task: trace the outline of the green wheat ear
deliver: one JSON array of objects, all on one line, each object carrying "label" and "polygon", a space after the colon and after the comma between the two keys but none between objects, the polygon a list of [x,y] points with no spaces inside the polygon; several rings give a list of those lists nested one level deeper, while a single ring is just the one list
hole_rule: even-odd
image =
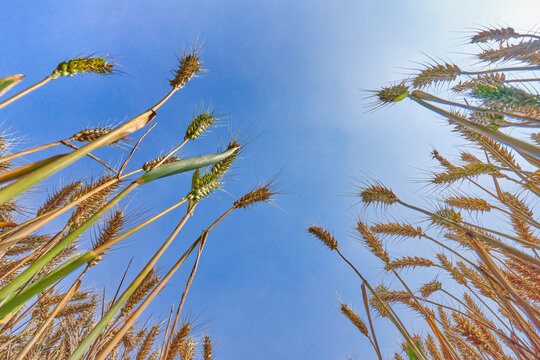
[{"label": "green wheat ear", "polygon": [[400,101],[404,99],[410,95],[409,91],[409,87],[403,83],[401,83],[396,85],[385,87],[375,92],[375,96],[378,101],[377,107],[392,104]]},{"label": "green wheat ear", "polygon": [[104,57],[86,57],[82,58],[75,58],[59,64],[56,69],[52,72],[51,77],[55,79],[61,76],[72,76],[76,74],[85,73],[108,74],[112,73],[115,64],[104,59]]},{"label": "green wheat ear", "polygon": [[0,79],[0,97],[24,79],[25,75],[19,74],[14,74],[16,75],[11,75]]}]

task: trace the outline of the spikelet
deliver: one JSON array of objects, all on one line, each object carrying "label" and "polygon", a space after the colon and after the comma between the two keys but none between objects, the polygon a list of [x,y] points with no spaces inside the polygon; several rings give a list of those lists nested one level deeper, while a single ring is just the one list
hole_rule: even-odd
[{"label": "spikelet", "polygon": [[333,250],[337,249],[338,245],[337,241],[335,239],[328,231],[321,227],[317,226],[312,226],[308,228],[308,232],[314,236],[318,239],[331,250]]},{"label": "spikelet", "polygon": [[533,213],[523,201],[519,197],[512,194],[508,192],[502,192],[502,199],[505,205],[507,205],[514,214],[515,211],[516,216],[527,217],[533,219]]},{"label": "spikelet", "polygon": [[[388,309],[389,305],[385,303],[384,304],[384,300],[378,298],[374,295],[372,295],[368,300],[371,307],[374,308],[381,317],[389,317],[390,313]],[[375,293],[379,296],[387,292],[387,289],[382,285],[378,285],[375,289]]]},{"label": "spikelet", "polygon": [[[93,250],[98,248],[109,242],[115,238],[121,229],[125,222],[123,211],[117,210],[107,219],[106,224],[99,237],[93,242],[92,246]],[[101,253],[90,263],[91,267],[95,265],[102,260],[104,253]]]},{"label": "spikelet", "polygon": [[[159,162],[160,163],[163,159],[163,157],[158,157],[156,158],[143,164],[142,169],[147,172],[155,168]],[[164,161],[163,161],[162,165],[170,163],[179,160],[180,158],[176,156],[171,156]]]},{"label": "spikelet", "polygon": [[425,341],[426,347],[433,360],[444,360],[444,358],[437,346],[434,339],[431,335],[427,334],[427,340]]},{"label": "spikelet", "polygon": [[212,360],[213,357],[212,354],[213,345],[211,339],[209,335],[205,335],[203,345],[203,360]]},{"label": "spikelet", "polygon": [[160,277],[156,273],[156,271],[153,267],[151,270],[145,277],[141,283],[134,292],[125,303],[120,312],[120,317],[125,316],[130,313],[130,312],[135,306],[137,304],[159,283]]},{"label": "spikelet", "polygon": [[356,229],[360,234],[365,243],[373,254],[383,261],[386,264],[390,263],[389,255],[383,248],[382,244],[364,223],[360,220],[357,221]]},{"label": "spikelet", "polygon": [[425,258],[415,256],[411,257],[407,256],[399,259],[394,260],[390,262],[386,263],[384,269],[387,271],[407,268],[424,267],[431,267],[436,265],[432,260]]},{"label": "spikelet", "polygon": [[445,200],[446,204],[450,206],[455,207],[466,210],[477,211],[483,212],[486,211],[491,211],[492,207],[486,200],[479,198],[474,198],[463,196],[453,196],[455,197],[450,197]]},{"label": "spikelet", "polygon": [[485,136],[479,134],[473,131],[467,129],[461,126],[456,126],[455,128],[457,132],[461,133],[467,139],[480,145],[482,149],[488,152],[490,159],[499,164],[503,166],[507,166],[515,169],[520,170],[521,168],[515,160],[513,155],[505,146],[494,140]]},{"label": "spikelet", "polygon": [[174,78],[170,81],[170,85],[174,88],[180,88],[184,86],[193,77],[198,73],[201,72],[201,65],[200,60],[198,55],[198,51],[196,48],[192,48],[192,49],[184,53],[181,59],[180,58],[178,69],[174,73]]},{"label": "spikelet", "polygon": [[491,63],[508,61],[512,60],[516,60],[528,63],[532,65],[536,65],[540,64],[540,54],[536,51],[540,50],[540,40],[534,40],[532,41],[527,41],[517,44],[509,46],[501,47],[497,49],[488,49],[476,55],[482,60]]},{"label": "spikelet", "polygon": [[496,86],[504,86],[506,81],[506,77],[504,73],[491,73],[489,74],[479,75],[475,78],[470,80],[465,81],[461,81],[450,89],[456,93],[460,93],[471,90],[475,89],[477,85],[481,84],[485,85]]},{"label": "spikelet", "polygon": [[213,111],[206,110],[200,113],[192,119],[192,120],[186,131],[185,135],[184,140],[194,140],[198,138],[202,134],[214,123],[216,119],[215,119]]},{"label": "spikelet", "polygon": [[203,198],[211,194],[215,190],[219,188],[221,184],[220,179],[216,175],[211,172],[208,172],[199,177],[193,179],[192,190],[187,196],[191,201],[198,202]]},{"label": "spikelet", "polygon": [[378,204],[382,204],[389,205],[393,204],[399,200],[395,194],[389,189],[381,185],[371,185],[361,190],[360,195],[362,201],[365,205],[369,205],[373,203]]},{"label": "spikelet", "polygon": [[[492,129],[497,130],[502,126],[505,119],[503,115],[499,113],[495,112],[481,111],[472,111],[469,116],[469,120],[473,122]],[[497,110],[498,107],[494,105],[486,105],[491,107]],[[477,162],[481,164],[483,162]]]},{"label": "spikelet", "polygon": [[272,183],[266,183],[258,186],[255,189],[241,197],[241,198],[235,201],[233,206],[236,208],[246,208],[256,203],[261,202],[268,202],[272,200],[272,196],[277,193],[271,189]]},{"label": "spikelet", "polygon": [[455,268],[452,264],[446,257],[444,254],[438,253],[436,255],[442,267],[449,272],[453,279],[457,282],[462,285],[467,285],[467,280],[465,276],[458,270],[460,269]]},{"label": "spikelet", "polygon": [[518,294],[524,298],[527,298],[537,303],[540,302],[540,291],[539,293],[538,288],[531,283],[527,281],[527,279],[517,275],[512,272],[506,271],[504,273],[505,276],[516,290]]},{"label": "spikelet", "polygon": [[446,172],[440,173],[435,174],[431,181],[433,184],[442,185],[447,185],[455,182],[461,180],[479,176],[480,175],[489,175],[500,176],[499,170],[496,165],[490,164],[485,164],[482,163],[478,164],[468,164],[461,167],[457,167],[453,169]]},{"label": "spikelet", "polygon": [[432,153],[432,158],[437,160],[440,164],[449,170],[452,170],[456,168],[456,166],[452,165],[448,160],[441,155],[440,154],[436,149],[433,149],[431,155]]},{"label": "spikelet", "polygon": [[88,311],[94,311],[96,307],[96,303],[94,302],[83,302],[85,303],[71,304],[67,305],[58,313],[56,317],[59,318],[79,314]]},{"label": "spikelet", "polygon": [[458,334],[462,336],[470,343],[474,345],[477,349],[481,351],[485,351],[489,350],[489,345],[484,337],[482,333],[473,323],[463,316],[455,312],[452,312],[452,316],[456,324],[455,330]]},{"label": "spikelet", "polygon": [[434,212],[434,213],[431,217],[431,221],[435,224],[452,229],[453,229],[453,223],[457,223],[457,224],[461,223],[462,219],[461,214],[450,208],[443,208]]},{"label": "spikelet", "polygon": [[41,277],[47,274],[57,267],[58,265],[62,263],[75,252],[77,248],[75,244],[72,243],[66,247],[44,267],[37,273],[36,277]]},{"label": "spikelet", "polygon": [[[114,128],[108,127],[96,127],[94,128],[90,128],[84,129],[78,132],[73,135],[68,139],[66,141],[92,142],[96,140],[105,135],[109,134]],[[116,143],[122,139],[119,139],[113,143]]]},{"label": "spikelet", "polygon": [[394,353],[394,360],[403,360],[403,359],[398,353]]},{"label": "spikelet", "polygon": [[482,324],[488,324],[492,328],[496,328],[495,324],[491,320],[486,317],[482,311],[474,301],[470,295],[464,292],[463,297],[468,308],[467,314],[474,320],[476,325],[481,326],[486,326]]},{"label": "spikelet", "polygon": [[191,202],[197,202],[209,195],[214,191],[219,188],[221,184],[221,180],[236,158],[240,150],[240,146],[235,140],[229,143],[227,148],[228,150],[236,148],[234,152],[226,158],[214,164],[210,170],[206,172],[201,176],[198,175],[198,171],[194,172],[192,183],[192,188],[190,192],[187,196]]},{"label": "spikelet", "polygon": [[[107,197],[119,187],[119,182],[112,183],[99,191],[80,203],[77,208],[72,214],[69,221],[72,225],[74,227],[78,226],[83,223],[106,204]],[[70,201],[71,202],[76,200],[87,194],[97,188],[107,183],[114,178],[112,175],[104,175],[103,177],[79,189],[71,196]]]},{"label": "spikelet", "polygon": [[179,329],[174,336],[169,346],[166,360],[173,360],[179,351],[181,346],[186,340],[190,334],[192,329],[190,322],[186,322],[181,325]]},{"label": "spikelet", "polygon": [[475,164],[482,163],[476,156],[470,153],[464,152],[462,152],[461,155],[461,160],[465,162],[467,162],[471,164]]},{"label": "spikelet", "polygon": [[[79,189],[70,197],[70,203],[82,197],[97,188],[112,180],[114,176],[106,174],[98,180],[91,182],[87,185]],[[118,182],[110,185],[99,191],[80,203],[78,207],[83,207],[88,205],[95,201],[108,195],[113,191],[119,186]]]},{"label": "spikelet", "polygon": [[85,73],[108,74],[112,73],[115,64],[106,60],[105,61],[105,57],[87,57],[83,58],[76,58],[60,63],[51,75],[53,79],[55,79],[61,76],[72,76],[76,74]]},{"label": "spikelet", "polygon": [[504,262],[508,267],[525,279],[531,283],[534,288],[540,288],[540,267],[524,261],[514,258],[510,258]]},{"label": "spikelet", "polygon": [[240,150],[240,146],[236,140],[232,140],[227,146],[227,150],[236,149],[233,153],[224,159],[219,161],[213,165],[210,171],[214,175],[219,178],[222,178],[229,169],[232,164],[236,159],[238,155]]},{"label": "spikelet", "polygon": [[521,89],[513,87],[493,86],[478,84],[472,92],[472,96],[482,100],[489,106],[494,106],[495,108],[510,109],[534,107],[539,108],[540,106],[540,96],[531,94]]},{"label": "spikelet", "polygon": [[15,245],[5,251],[4,256],[17,256],[27,252],[34,249],[43,244],[49,241],[51,238],[50,236],[38,235],[29,235],[20,241]]},{"label": "spikelet", "polygon": [[192,338],[188,338],[188,339],[181,343],[179,351],[180,357],[183,360],[192,360],[195,354],[195,350],[196,344],[195,340]]},{"label": "spikelet", "polygon": [[147,356],[148,355],[153,344],[159,332],[159,327],[158,325],[154,325],[149,332],[142,343],[137,353],[135,360],[144,360]]},{"label": "spikelet", "polygon": [[395,103],[400,101],[409,96],[409,88],[403,83],[397,85],[386,87],[376,91],[376,96],[382,106]]},{"label": "spikelet", "polygon": [[502,41],[511,39],[519,37],[519,34],[515,32],[514,28],[509,27],[505,28],[498,28],[500,29],[491,28],[481,31],[474,35],[471,39],[471,43],[484,43],[490,41],[498,41],[502,42]]},{"label": "spikelet", "polygon": [[[64,298],[66,294],[64,293],[62,294],[57,295],[47,294],[43,294],[46,295],[39,298],[39,303],[44,306],[49,306],[58,304]],[[78,291],[71,297],[70,302],[86,300],[91,294],[90,292],[84,291]]]},{"label": "spikelet", "polygon": [[18,204],[17,203],[14,199],[10,199],[10,200],[0,206],[0,221],[9,222],[11,222],[13,213],[19,210]]},{"label": "spikelet", "polygon": [[138,345],[137,343],[137,339],[136,335],[135,335],[132,327],[128,329],[128,330],[124,335],[121,340],[121,342],[124,347],[125,352],[129,352],[133,350]]},{"label": "spikelet", "polygon": [[377,294],[381,300],[385,302],[390,303],[398,302],[407,304],[410,302],[411,296],[408,292],[402,291],[391,291],[380,285],[379,285],[376,290]]},{"label": "spikelet", "polygon": [[442,283],[436,280],[433,280],[425,284],[420,288],[420,292],[422,296],[422,297],[426,298],[428,297],[435,292],[441,290],[442,288]]},{"label": "spikelet", "polygon": [[362,334],[369,338],[369,334],[368,329],[364,322],[361,319],[358,314],[347,305],[343,303],[341,303],[340,309],[341,313],[347,317],[351,322],[354,326],[355,325]]},{"label": "spikelet", "polygon": [[466,277],[483,295],[490,298],[494,298],[495,294],[493,290],[488,286],[484,277],[478,272],[468,267],[463,263],[458,261],[457,264],[460,271],[462,275]]},{"label": "spikelet", "polygon": [[378,234],[383,234],[399,236],[410,237],[416,237],[421,238],[423,233],[422,229],[420,227],[414,228],[411,224],[389,223],[379,223],[370,227],[371,231]]},{"label": "spikelet", "polygon": [[413,86],[416,88],[422,88],[435,83],[446,82],[455,80],[461,73],[460,69],[457,65],[447,64],[442,64],[432,65],[427,67],[418,74],[412,81]]},{"label": "spikelet", "polygon": [[64,204],[68,199],[71,195],[80,189],[82,185],[82,181],[76,181],[65,186],[49,197],[45,203],[39,208],[37,212],[37,216],[41,215],[45,213],[56,209]]},{"label": "spikelet", "polygon": [[84,206],[79,206],[72,214],[70,218],[69,223],[71,223],[70,231],[72,231],[85,222],[106,205],[107,200],[106,197],[95,198],[94,202],[85,204]]},{"label": "spikelet", "polygon": [[[517,235],[524,241],[534,244],[540,244],[540,239],[534,235],[533,231],[530,225],[525,222],[522,218],[518,216],[512,215],[511,218],[512,227],[513,227]],[[529,248],[532,246],[524,245]]]},{"label": "spikelet", "polygon": [[531,138],[536,144],[540,146],[540,133],[533,133],[532,135],[531,133]]}]

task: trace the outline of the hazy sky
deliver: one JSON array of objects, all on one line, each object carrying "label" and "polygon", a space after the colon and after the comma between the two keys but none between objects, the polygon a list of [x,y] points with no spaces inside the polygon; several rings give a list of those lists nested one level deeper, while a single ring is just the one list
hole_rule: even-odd
[{"label": "hazy sky", "polygon": [[[470,48],[464,47],[467,35],[484,25],[512,26],[519,30],[537,29],[540,1],[234,1],[103,1],[99,0],[53,1],[4,1],[0,15],[1,51],[0,74],[26,73],[25,86],[48,75],[58,62],[81,55],[108,54],[119,66],[121,73],[110,77],[86,76],[55,81],[0,112],[0,122],[22,140],[20,146],[41,144],[69,136],[88,125],[117,124],[145,110],[169,90],[168,79],[183,46],[197,39],[203,46],[202,59],[208,72],[193,81],[159,111],[158,124],[134,159],[133,167],[178,144],[194,111],[204,100],[229,120],[199,141],[184,148],[183,157],[214,151],[232,133],[251,134],[251,141],[222,193],[201,203],[195,217],[158,265],[165,272],[194,237],[236,199],[260,181],[278,174],[282,192],[274,206],[263,205],[233,214],[211,233],[187,302],[192,315],[217,342],[215,359],[364,359],[375,358],[369,345],[337,311],[340,298],[361,310],[360,283],[336,257],[306,235],[305,228],[315,221],[333,230],[342,247],[370,280],[382,279],[380,264],[350,235],[355,216],[362,212],[351,196],[358,177],[375,176],[411,201],[423,194],[418,180],[426,177],[422,170],[432,165],[429,154],[433,146],[451,154],[460,142],[438,118],[409,102],[368,114],[366,92],[400,79],[429,60],[424,53],[442,60],[460,59],[465,66],[474,64]],[[129,276],[134,277],[182,215],[178,211],[129,239],[85,278],[84,286],[101,290],[105,284],[111,295],[130,259],[134,258]],[[166,179],[139,191],[126,202],[129,210],[147,216],[179,199],[188,191],[189,175]],[[173,302],[178,303],[190,266],[179,272],[152,305],[153,320],[164,321]],[[400,347],[397,335],[381,320],[376,323],[387,359]],[[71,167],[52,180],[50,185],[79,178],[79,172],[93,166],[96,177],[101,174],[91,161]],[[425,244],[413,243],[390,253],[401,256]],[[113,161],[109,151],[99,153]]]}]

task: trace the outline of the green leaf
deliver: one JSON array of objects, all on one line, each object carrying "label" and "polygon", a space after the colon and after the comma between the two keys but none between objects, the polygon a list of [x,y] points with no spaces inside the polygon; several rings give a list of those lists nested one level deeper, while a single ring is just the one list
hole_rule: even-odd
[{"label": "green leaf", "polygon": [[232,148],[224,152],[178,160],[174,162],[162,165],[147,172],[138,179],[138,183],[146,183],[161,178],[203,167],[214,164],[226,158],[235,152],[239,148]]},{"label": "green leaf", "polygon": [[[407,353],[409,357],[410,360],[419,360],[419,358],[418,358],[409,343],[407,346]],[[427,360],[427,358],[423,351],[419,342],[420,341],[416,341],[416,346],[418,350],[419,353],[422,354]]]},{"label": "green leaf", "polygon": [[15,74],[17,75],[11,75],[0,79],[0,96],[4,95],[7,92],[13,87],[23,80],[25,76],[26,75],[19,74]]}]

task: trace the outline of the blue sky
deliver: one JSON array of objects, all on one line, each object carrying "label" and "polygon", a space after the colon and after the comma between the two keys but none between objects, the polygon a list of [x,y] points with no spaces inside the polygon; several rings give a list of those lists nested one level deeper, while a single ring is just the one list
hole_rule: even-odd
[{"label": "blue sky", "polygon": [[[508,25],[524,31],[538,26],[539,1],[193,1],[42,1],[5,2],[0,17],[2,30],[0,74],[26,73],[25,86],[47,76],[59,62],[79,55],[107,54],[120,65],[121,73],[107,78],[90,76],[56,80],[0,112],[0,122],[22,140],[20,147],[40,144],[66,137],[89,125],[117,124],[143,111],[167,92],[169,75],[183,46],[197,39],[203,46],[202,56],[207,73],[191,82],[159,111],[158,124],[134,158],[133,167],[179,143],[191,116],[201,102],[212,105],[229,120],[183,151],[183,157],[210,152],[238,131],[253,136],[224,191],[200,204],[197,215],[158,265],[165,271],[199,232],[240,196],[262,180],[280,172],[279,184],[284,193],[276,199],[275,206],[263,205],[233,214],[212,232],[187,301],[191,313],[217,341],[215,359],[318,359],[373,358],[370,346],[336,310],[340,298],[361,310],[361,295],[358,281],[338,259],[306,235],[305,228],[315,222],[332,229],[344,250],[370,279],[381,280],[380,265],[351,236],[351,225],[361,210],[350,196],[358,177],[372,174],[412,201],[424,194],[417,180],[426,176],[421,170],[433,165],[428,155],[434,145],[442,152],[454,152],[460,142],[442,121],[410,102],[368,114],[365,89],[374,89],[400,79],[429,59],[422,52],[444,60],[457,59],[473,65],[470,48],[462,47],[466,36],[483,25]],[[136,235],[110,255],[86,278],[85,286],[112,292],[132,256],[131,277],[139,270],[171,230],[181,213],[175,213]],[[190,176],[178,176],[140,190],[126,203],[129,211],[151,214],[185,195]],[[188,266],[175,276],[152,306],[153,320],[165,320],[172,302],[178,303],[189,270]],[[376,325],[388,359],[399,346],[397,335],[381,320]],[[71,167],[52,180],[49,185],[76,179],[95,164],[87,162]],[[419,243],[396,248],[395,255],[409,253]],[[113,161],[110,151],[99,154]]]}]

